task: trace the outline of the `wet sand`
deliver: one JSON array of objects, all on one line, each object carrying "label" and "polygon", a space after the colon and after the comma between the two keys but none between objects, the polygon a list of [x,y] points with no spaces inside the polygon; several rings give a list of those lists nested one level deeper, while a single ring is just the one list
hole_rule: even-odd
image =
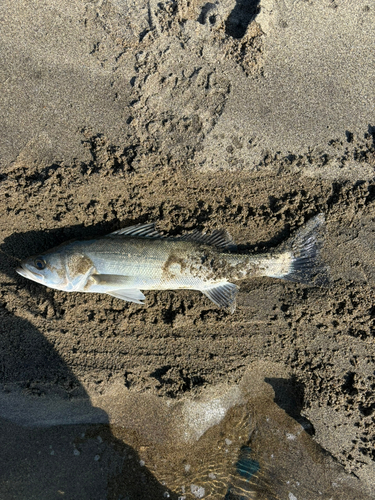
[{"label": "wet sand", "polygon": [[[128,499],[179,498],[237,498],[244,484],[235,465],[243,447],[251,449],[251,462],[259,465],[244,493],[250,498],[375,498],[374,440],[375,397],[373,288],[375,280],[374,251],[375,166],[374,71],[374,5],[364,1],[294,1],[125,3],[119,0],[94,2],[24,1],[3,2],[0,19],[0,115],[3,126],[0,141],[1,242],[0,373],[1,464],[0,497],[7,499]],[[272,249],[321,211],[327,217],[323,256],[330,267],[330,286],[317,288],[264,278],[242,282],[235,315],[222,311],[196,291],[146,292],[146,305],[129,304],[106,296],[64,293],[41,287],[15,274],[18,260],[73,238],[90,238],[139,222],[156,221],[164,234],[177,235],[195,229],[226,228],[244,253]],[[219,450],[226,439],[235,443],[226,460]],[[272,447],[282,450],[278,460],[286,466],[271,465]],[[286,434],[295,435],[298,427],[302,440],[285,440]],[[298,472],[294,456],[304,465]],[[196,450],[202,460],[193,462]]]}]

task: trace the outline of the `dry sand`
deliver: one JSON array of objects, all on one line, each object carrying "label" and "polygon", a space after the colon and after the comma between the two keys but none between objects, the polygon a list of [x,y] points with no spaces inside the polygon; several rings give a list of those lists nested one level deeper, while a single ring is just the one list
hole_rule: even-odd
[{"label": "dry sand", "polygon": [[[0,411],[1,426],[0,499],[152,499],[182,495],[181,484],[205,485],[205,498],[222,499],[233,475],[229,467],[220,469],[220,481],[207,483],[209,470],[225,461],[213,444],[233,432],[241,443],[249,443],[267,472],[255,487],[259,498],[334,498],[375,498],[375,349],[374,345],[375,155],[375,3],[364,0],[250,0],[141,2],[117,0],[100,1],[4,0],[0,8],[0,190],[1,194]],[[227,228],[243,252],[267,250],[280,243],[307,220],[321,211],[327,216],[327,232],[323,254],[331,268],[331,285],[323,290],[264,278],[243,282],[235,315],[221,311],[197,292],[148,292],[145,307],[111,298],[53,291],[29,282],[14,272],[18,260],[72,238],[87,238],[139,222],[157,220],[160,229],[174,235],[193,229]],[[272,468],[262,453],[285,449]],[[296,424],[304,436],[285,447],[285,436],[294,436]],[[188,489],[185,498],[199,498],[201,490]],[[195,451],[203,459],[189,471]],[[245,410],[248,428],[241,427]]]}]

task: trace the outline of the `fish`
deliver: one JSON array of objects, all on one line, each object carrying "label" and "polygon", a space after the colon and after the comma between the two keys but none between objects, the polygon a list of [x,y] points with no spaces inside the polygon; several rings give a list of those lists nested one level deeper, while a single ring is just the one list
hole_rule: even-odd
[{"label": "fish", "polygon": [[318,214],[284,243],[270,253],[237,253],[234,241],[225,229],[219,229],[207,234],[196,231],[177,237],[170,237],[160,234],[154,222],[127,227],[95,239],[69,241],[42,254],[24,259],[16,272],[22,276],[50,288],[70,292],[104,293],[125,301],[144,304],[145,296],[142,291],[153,290],[174,290],[187,289],[200,291],[218,306],[234,313],[239,289],[238,282],[248,278],[266,276],[301,283],[321,285],[328,280],[328,267],[321,261],[320,250],[322,241],[321,234],[325,224],[324,214]]}]

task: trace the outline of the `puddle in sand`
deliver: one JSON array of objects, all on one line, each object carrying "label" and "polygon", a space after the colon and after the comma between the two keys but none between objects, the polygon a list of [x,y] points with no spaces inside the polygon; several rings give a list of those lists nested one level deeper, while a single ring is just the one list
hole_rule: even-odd
[{"label": "puddle in sand", "polygon": [[[93,486],[89,497],[83,491],[81,498],[117,500],[154,499],[168,498],[178,500],[212,499],[217,500],[284,499],[288,500],[315,499],[362,499],[369,498],[363,493],[358,479],[347,474],[311,437],[312,427],[299,413],[301,400],[298,388],[284,369],[278,365],[263,362],[252,366],[245,374],[239,385],[222,385],[203,390],[199,398],[178,400],[164,399],[151,395],[133,393],[116,384],[105,394],[91,398],[91,411],[87,399],[80,410],[79,399],[72,405],[72,401],[50,402],[50,397],[38,398],[38,404],[26,406],[27,398],[20,399],[18,411],[14,410],[15,394],[3,395],[2,399],[11,398],[12,405],[1,404],[0,416],[17,424],[22,432],[33,432],[43,460],[43,439],[48,460],[58,460],[67,467],[65,478],[58,490],[73,499],[78,492],[69,490],[69,477],[80,468],[90,475]],[[53,432],[58,434],[54,443]]]},{"label": "puddle in sand", "polygon": [[[139,465],[152,474],[166,490],[152,498],[249,500],[253,499],[353,499],[367,498],[361,491],[359,481],[354,476],[350,476],[311,438],[312,426],[299,415],[296,387],[290,380],[287,374],[276,365],[262,363],[247,372],[238,386],[223,386],[208,390],[197,399],[175,402],[170,400],[166,402],[151,397],[140,403],[142,397],[118,400],[116,407],[105,404],[105,398],[100,398],[110,418],[112,435],[129,445],[139,453]],[[129,475],[129,467],[125,460],[123,467],[109,483],[109,488],[114,494],[110,498],[134,498],[121,489],[121,481]]]}]

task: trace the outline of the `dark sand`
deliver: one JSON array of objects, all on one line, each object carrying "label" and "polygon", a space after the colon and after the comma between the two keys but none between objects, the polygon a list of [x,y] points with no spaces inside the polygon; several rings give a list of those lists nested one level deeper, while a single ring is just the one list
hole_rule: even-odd
[{"label": "dark sand", "polygon": [[[262,467],[254,498],[375,499],[375,347],[374,342],[375,226],[374,3],[360,0],[354,4],[346,0],[200,2],[46,1],[3,1],[0,13],[0,113],[1,271],[0,332],[0,416],[1,422],[0,499],[139,499],[178,498],[186,481],[186,498],[224,498],[238,449],[222,457],[216,444],[224,440],[250,445]],[[243,252],[267,250],[278,245],[313,216],[323,211],[327,224],[323,255],[331,269],[331,283],[322,289],[264,278],[243,281],[235,315],[226,314],[198,292],[146,292],[146,305],[129,304],[106,296],[62,293],[45,288],[16,275],[17,261],[73,238],[87,238],[140,222],[157,221],[160,230],[173,236],[194,229],[227,228]],[[219,463],[218,481],[206,478]],[[271,467],[269,450],[281,450]],[[193,489],[189,485],[205,486],[205,497]]]}]

